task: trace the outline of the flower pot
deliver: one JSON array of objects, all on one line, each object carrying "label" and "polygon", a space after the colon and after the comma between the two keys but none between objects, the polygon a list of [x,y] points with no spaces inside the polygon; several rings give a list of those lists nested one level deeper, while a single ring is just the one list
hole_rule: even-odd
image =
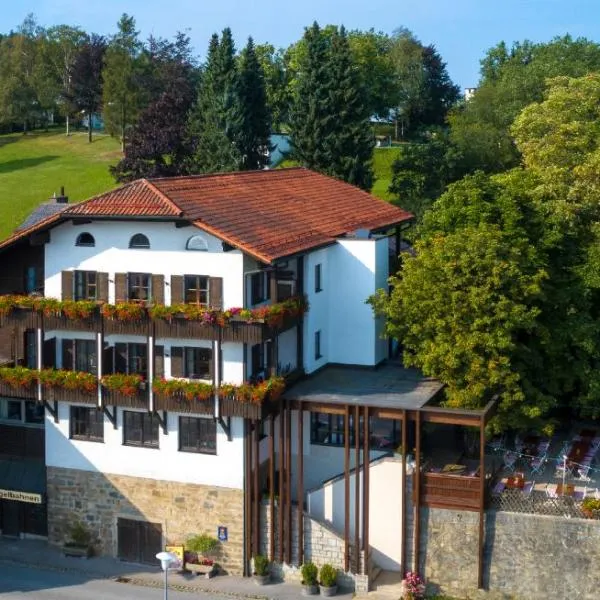
[{"label": "flower pot", "polygon": [[88,546],[84,546],[71,543],[65,543],[63,546],[63,552],[64,556],[73,557],[84,558],[88,558],[91,554],[91,548]]},{"label": "flower pot", "polygon": [[270,574],[262,575],[260,575],[254,574],[253,578],[256,585],[258,585],[262,586],[267,585],[270,581]]},{"label": "flower pot", "polygon": [[303,584],[303,586],[302,595],[307,596],[313,595],[317,595],[319,592],[319,588],[318,584],[310,584],[312,585]]},{"label": "flower pot", "polygon": [[337,593],[337,585],[331,586],[326,586],[320,585],[320,594],[323,596],[328,597],[335,596]]}]

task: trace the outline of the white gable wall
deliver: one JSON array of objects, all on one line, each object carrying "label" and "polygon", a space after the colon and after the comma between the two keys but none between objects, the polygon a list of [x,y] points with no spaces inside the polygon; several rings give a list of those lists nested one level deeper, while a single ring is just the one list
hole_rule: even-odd
[{"label": "white gable wall", "polygon": [[[59,225],[51,231],[51,238],[45,249],[45,296],[61,298],[61,271],[66,270],[89,270],[109,273],[109,301],[114,303],[114,273],[137,272],[160,274],[165,276],[165,303],[170,304],[170,276],[189,274],[223,277],[223,302],[225,308],[243,306],[243,254],[238,250],[223,252],[220,240],[194,227],[176,228],[173,223],[120,221],[95,221],[89,224],[76,226],[69,222]],[[208,252],[185,250],[187,239],[196,234],[202,235],[208,242]],[[136,233],[143,233],[150,241],[150,249],[129,249],[129,240]],[[76,237],[83,232],[89,232],[95,237],[96,247],[79,247],[75,245]]]}]

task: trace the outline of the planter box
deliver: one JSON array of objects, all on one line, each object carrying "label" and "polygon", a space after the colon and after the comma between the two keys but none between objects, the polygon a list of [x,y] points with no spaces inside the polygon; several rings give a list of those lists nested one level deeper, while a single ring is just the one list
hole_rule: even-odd
[{"label": "planter box", "polygon": [[63,315],[61,316],[52,316],[44,317],[44,328],[46,331],[55,330],[82,331],[91,332],[97,332],[101,330],[102,323],[99,317],[95,315],[85,319],[71,319]]},{"label": "planter box", "polygon": [[0,395],[4,397],[13,398],[28,399],[37,400],[37,385],[35,384],[31,386],[22,386],[14,387],[5,382],[0,381]]},{"label": "planter box", "polygon": [[196,414],[209,415],[214,416],[214,398],[200,401],[192,400],[187,400],[182,394],[181,398],[168,395],[163,395],[155,393],[154,398],[155,409],[160,410],[164,410],[172,412]]},{"label": "planter box", "polygon": [[150,332],[150,321],[146,319],[137,321],[135,320],[123,320],[108,318],[104,318],[104,335],[118,334],[148,336]]},{"label": "planter box", "polygon": [[130,396],[126,395],[119,392],[106,389],[103,389],[103,405],[107,406],[112,405],[130,408],[137,408],[148,409],[148,395],[147,390],[139,390],[136,395]]},{"label": "planter box", "polygon": [[44,397],[50,400],[72,403],[80,403],[93,405],[97,405],[98,401],[98,395],[97,391],[92,392],[88,392],[81,390],[74,390],[57,387],[46,387],[44,390]]},{"label": "planter box", "polygon": [[91,548],[88,546],[82,546],[68,543],[63,545],[63,554],[68,557],[89,558],[91,555]]},{"label": "planter box", "polygon": [[214,565],[203,565],[191,563],[186,563],[184,569],[185,570],[191,572],[209,579],[213,577],[217,574],[217,570]]}]

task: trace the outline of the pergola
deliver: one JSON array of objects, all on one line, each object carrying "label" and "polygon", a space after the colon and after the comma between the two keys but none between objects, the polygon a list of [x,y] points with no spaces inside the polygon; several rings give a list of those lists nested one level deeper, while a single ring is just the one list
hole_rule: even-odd
[{"label": "pergola", "polygon": [[[298,411],[296,490],[299,500],[304,496],[303,457],[303,415],[305,411],[344,416],[344,489],[345,515],[344,534],[346,571],[360,572],[360,552],[355,552],[350,565],[350,498],[353,491],[355,507],[354,546],[367,557],[369,553],[369,460],[363,460],[370,455],[370,417],[402,421],[402,470],[406,475],[407,423],[415,423],[416,463],[414,473],[414,509],[413,570],[417,570],[420,545],[420,506],[479,511],[479,527],[478,587],[482,587],[484,526],[485,472],[484,450],[485,446],[485,427],[495,412],[495,402],[491,401],[482,410],[461,410],[442,407],[434,404],[444,386],[439,381],[425,377],[414,370],[404,368],[400,362],[389,360],[376,369],[355,367],[329,366],[302,380],[286,392],[276,411],[269,415],[269,506],[271,521],[274,525],[274,496],[279,494],[278,529],[280,533],[279,562],[291,562],[292,553],[291,466],[291,410]],[[423,422],[478,427],[480,434],[479,477],[463,477],[437,473],[421,473],[421,430]],[[255,425],[252,441],[248,435],[247,448],[250,458],[247,464],[247,477],[252,489],[248,497],[247,513],[251,518],[247,524],[253,533],[247,547],[248,555],[259,546],[259,510],[260,494],[258,478],[259,458],[258,433]],[[350,421],[354,429],[354,450],[356,454],[356,473],[354,490],[350,491]],[[297,513],[298,524],[297,557],[300,565],[303,560],[303,511],[301,506]],[[278,459],[280,474],[277,493],[275,489],[275,418],[280,418]],[[402,511],[405,515],[406,491],[406,477],[402,477]],[[275,560],[274,526],[270,530],[271,559]],[[402,527],[403,567],[406,551],[406,527]],[[358,475],[361,468],[363,484],[361,489]],[[358,510],[362,500],[363,511]],[[362,527],[362,544],[359,536]]]}]

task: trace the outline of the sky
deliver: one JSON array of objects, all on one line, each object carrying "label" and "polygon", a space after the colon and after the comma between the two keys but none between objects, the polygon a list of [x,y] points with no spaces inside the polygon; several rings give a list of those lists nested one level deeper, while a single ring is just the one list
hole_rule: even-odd
[{"label": "sky", "polygon": [[269,42],[278,47],[285,47],[300,38],[305,27],[315,20],[320,24],[343,24],[348,29],[376,30],[391,33],[398,27],[407,27],[425,44],[434,44],[447,64],[449,75],[461,88],[476,86],[479,78],[479,62],[489,48],[503,40],[509,43],[528,39],[538,43],[569,32],[574,37],[584,37],[600,42],[600,0],[286,0],[280,1],[246,0],[3,0],[1,31],[15,29],[29,13],[34,13],[42,26],[60,24],[77,25],[89,32],[109,35],[116,30],[116,23],[123,11],[134,16],[142,36],[152,35],[170,38],[178,31],[186,31],[190,37],[197,55],[203,58],[211,34],[228,26],[232,29],[237,46],[242,46],[250,34],[257,43]]}]

